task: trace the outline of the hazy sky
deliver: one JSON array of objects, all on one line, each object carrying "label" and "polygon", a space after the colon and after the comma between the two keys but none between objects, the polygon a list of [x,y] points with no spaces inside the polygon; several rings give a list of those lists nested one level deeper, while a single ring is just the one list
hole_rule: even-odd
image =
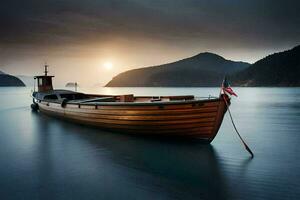
[{"label": "hazy sky", "polygon": [[[0,69],[8,73],[32,75],[42,71],[43,62],[47,61],[50,66],[51,73],[56,75],[56,81],[61,84],[70,81],[77,81],[83,85],[103,84],[110,80],[113,76],[124,70],[169,62],[206,51],[217,53],[229,59],[253,62],[275,51],[280,51],[300,44],[300,1],[294,0],[277,1],[273,0],[252,0],[246,1],[236,0],[139,0],[10,0],[3,0],[0,7]],[[107,69],[103,65],[108,62],[112,64],[112,69]]]}]

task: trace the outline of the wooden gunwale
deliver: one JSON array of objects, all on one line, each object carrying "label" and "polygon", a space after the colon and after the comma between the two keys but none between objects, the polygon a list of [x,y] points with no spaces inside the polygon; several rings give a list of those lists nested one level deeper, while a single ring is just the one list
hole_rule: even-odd
[{"label": "wooden gunwale", "polygon": [[[67,102],[67,105],[83,105],[96,106],[94,105],[103,106],[120,106],[124,107],[131,106],[138,106],[136,107],[143,106],[149,106],[168,105],[174,105],[191,104],[195,104],[199,103],[201,104],[208,103],[217,102],[221,99],[217,98],[210,98],[212,99],[194,100],[187,100],[183,101],[183,100],[169,101],[165,101],[145,102],[91,102],[85,103],[71,102]],[[57,104],[61,104],[61,102],[53,100],[45,100],[37,99],[37,98],[35,99],[41,102],[53,103]]]},{"label": "wooden gunwale", "polygon": [[[144,105],[138,105],[134,104],[128,105],[123,103],[123,107],[122,105],[116,103],[116,105],[97,105],[97,109],[95,104],[91,104],[93,105],[76,104],[71,104],[67,103],[64,108],[73,108],[78,109],[80,105],[80,109],[95,110],[99,109],[106,110],[141,110],[145,111],[152,110],[164,110],[164,111],[168,110],[189,109],[195,109],[199,108],[200,109],[218,106],[219,104],[218,102],[212,101],[214,102],[198,103],[184,102],[184,104],[180,103],[181,104],[174,104],[172,101],[172,104],[162,104],[152,105],[151,103],[147,103]],[[54,107],[61,107],[61,104],[56,102],[46,101],[41,101],[40,104],[48,105]],[[169,102],[164,102],[167,103]]]}]

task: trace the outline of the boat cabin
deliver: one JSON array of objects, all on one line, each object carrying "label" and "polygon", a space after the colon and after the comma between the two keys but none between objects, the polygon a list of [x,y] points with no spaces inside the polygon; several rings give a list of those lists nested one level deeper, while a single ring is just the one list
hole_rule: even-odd
[{"label": "boat cabin", "polygon": [[33,78],[37,80],[38,92],[44,92],[53,90],[52,79],[55,76],[48,76],[48,65],[45,65],[45,69],[44,73],[46,74],[40,76],[36,76]]},{"label": "boat cabin", "polygon": [[38,92],[43,92],[53,90],[52,79],[55,76],[35,76],[34,79],[37,79]]}]

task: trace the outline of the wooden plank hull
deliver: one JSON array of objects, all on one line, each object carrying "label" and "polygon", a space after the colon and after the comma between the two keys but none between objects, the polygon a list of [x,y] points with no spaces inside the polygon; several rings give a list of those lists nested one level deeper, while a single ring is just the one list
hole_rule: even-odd
[{"label": "wooden plank hull", "polygon": [[114,131],[137,134],[161,136],[172,136],[189,137],[202,139],[210,143],[216,135],[222,122],[226,110],[226,104],[222,98],[216,98],[218,99],[204,100],[198,100],[182,102],[156,103],[147,103],[141,104],[131,103],[121,103],[117,104],[111,103],[96,106],[94,105],[67,104],[63,106],[58,103],[43,101],[38,101],[39,110],[43,113],[80,123],[95,126]]}]

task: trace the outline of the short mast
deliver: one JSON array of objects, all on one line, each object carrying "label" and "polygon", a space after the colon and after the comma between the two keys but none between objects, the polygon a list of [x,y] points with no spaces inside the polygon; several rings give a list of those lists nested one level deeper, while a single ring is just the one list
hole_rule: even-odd
[{"label": "short mast", "polygon": [[46,77],[48,73],[48,66],[46,62],[44,67],[45,67],[44,71]]}]

